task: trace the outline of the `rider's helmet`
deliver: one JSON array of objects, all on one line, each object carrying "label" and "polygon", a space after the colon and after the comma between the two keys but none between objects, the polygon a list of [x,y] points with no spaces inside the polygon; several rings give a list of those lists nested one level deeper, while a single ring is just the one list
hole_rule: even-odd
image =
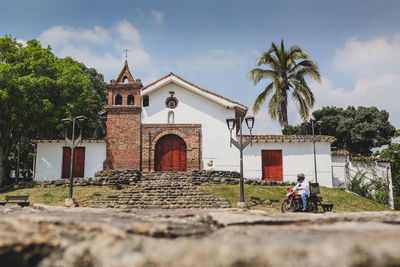
[{"label": "rider's helmet", "polygon": [[305,175],[302,173],[301,173],[297,175],[297,181],[299,182],[305,179]]}]

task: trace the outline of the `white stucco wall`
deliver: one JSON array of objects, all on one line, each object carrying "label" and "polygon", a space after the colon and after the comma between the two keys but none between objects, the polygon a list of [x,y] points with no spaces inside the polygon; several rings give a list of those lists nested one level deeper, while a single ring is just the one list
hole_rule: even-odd
[{"label": "white stucco wall", "polygon": [[376,179],[375,175],[378,177],[384,178],[391,175],[390,162],[379,162],[371,160],[372,161],[368,163],[364,161],[354,160],[349,161],[349,155],[332,155],[332,163],[334,187],[345,187],[348,182],[348,178],[346,178],[346,162],[348,162],[348,174],[351,178],[358,174],[364,173],[366,179],[371,180]]},{"label": "white stucco wall", "polygon": [[[229,131],[226,124],[226,117],[235,117],[235,112],[231,109],[227,109],[227,107],[213,101],[180,86],[174,83],[169,83],[149,93],[149,106],[142,108],[142,123],[146,124],[157,123],[168,123],[168,111],[174,111],[175,123],[179,123],[202,124],[202,153],[203,165],[205,169],[230,170],[239,170],[239,151],[235,148],[230,148],[229,137]],[[170,109],[165,106],[166,99],[170,96],[169,91],[175,91],[174,97],[178,99],[179,103],[175,109]],[[213,160],[213,166],[209,167],[208,163]]]},{"label": "white stucco wall", "polygon": [[[60,179],[62,174],[62,164],[63,150],[64,142],[54,142],[56,141],[48,142],[37,142],[37,152],[35,176],[35,180],[38,181],[53,180]],[[84,141],[80,146],[85,146],[85,164],[84,177],[93,177],[94,173],[98,171],[102,170],[103,165],[106,155],[106,146],[105,142],[96,143],[86,142]]]},{"label": "white stucco wall", "polygon": [[[295,182],[297,179],[297,174],[304,173],[307,179],[312,183],[315,179],[313,146],[313,144],[308,142],[302,143],[255,143],[251,148],[250,144],[244,151],[244,176],[250,178],[262,178],[262,161],[261,150],[282,150],[283,179],[286,181]],[[319,184],[323,186],[332,187],[331,154],[330,143],[316,143],[316,152],[317,176]]]},{"label": "white stucco wall", "polygon": [[[350,160],[348,155],[332,155],[332,174],[333,186],[336,187],[345,188],[350,183],[352,178],[356,176],[361,174],[364,176],[365,182],[369,182],[378,179],[384,183],[388,183],[389,189],[389,207],[393,209],[394,207],[393,192],[391,172],[390,162],[380,162],[372,160],[368,162],[356,160]],[[348,163],[348,169],[346,172],[346,163]]]},{"label": "white stucco wall", "polygon": [[351,161],[349,165],[350,171],[350,175],[353,176],[355,175],[359,172],[364,172],[366,173],[365,178],[366,176],[366,179],[372,180],[377,177],[374,176],[385,178],[391,173],[390,164],[389,162],[381,162],[373,161],[369,163],[362,161]]},{"label": "white stucco wall", "polygon": [[345,164],[349,161],[348,155],[332,155],[332,173],[333,187],[340,188],[345,188],[347,183]]},{"label": "white stucco wall", "polygon": [[[148,91],[144,91],[143,95],[149,95],[149,107],[142,107],[142,123],[147,124],[168,123],[168,112],[174,111],[175,123],[193,123],[202,125],[202,156],[204,169],[239,171],[239,151],[234,146],[230,147],[229,136],[229,131],[226,125],[226,118],[235,116],[234,110],[229,109],[225,106],[215,102],[216,98],[215,96],[211,99],[193,92],[179,84],[169,81],[156,89]],[[314,180],[314,163],[312,143],[261,143],[253,144],[253,147],[248,146],[244,151],[244,176],[250,178],[255,178],[262,179],[261,152],[262,149],[278,149],[282,150],[283,162],[283,173],[285,181],[296,181],[297,174],[301,172],[305,174],[311,182]],[[316,149],[317,153],[318,179],[321,185],[332,187],[331,152],[329,143],[316,143]],[[170,96],[169,91],[175,91],[174,97],[178,99],[178,106],[174,109],[170,109],[165,106],[165,101]],[[229,106],[229,101],[225,103]]]}]

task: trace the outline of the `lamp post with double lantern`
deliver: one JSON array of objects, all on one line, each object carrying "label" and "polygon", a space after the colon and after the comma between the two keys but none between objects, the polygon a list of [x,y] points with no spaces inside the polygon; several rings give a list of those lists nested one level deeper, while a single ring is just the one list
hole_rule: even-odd
[{"label": "lamp post with double lantern", "polygon": [[65,138],[65,145],[71,149],[70,168],[70,176],[69,195],[69,199],[66,199],[65,201],[67,205],[74,205],[75,203],[74,199],[73,198],[73,181],[74,151],[77,146],[81,143],[82,139],[82,131],[81,131],[79,136],[75,139],[75,125],[77,121],[83,121],[87,120],[87,117],[81,115],[73,118],[65,118],[61,120],[63,123],[67,124],[72,123],[72,137],[71,141],[67,136],[67,132],[66,131]]},{"label": "lamp post with double lantern", "polygon": [[[240,200],[237,204],[238,207],[243,208],[247,208],[247,204],[244,199],[244,190],[243,167],[243,150],[250,144],[252,144],[252,130],[254,126],[255,117],[251,116],[244,117],[246,118],[241,117],[239,118],[239,122],[238,124],[235,118],[227,118],[226,120],[228,128],[230,131],[230,144],[232,147],[232,144],[239,149],[240,153]],[[250,138],[245,140],[245,142],[243,142],[242,126],[243,120],[244,118],[247,126],[250,131]],[[238,141],[232,138],[232,132],[235,128],[236,123],[238,128],[239,127],[238,131],[239,131]]]}]

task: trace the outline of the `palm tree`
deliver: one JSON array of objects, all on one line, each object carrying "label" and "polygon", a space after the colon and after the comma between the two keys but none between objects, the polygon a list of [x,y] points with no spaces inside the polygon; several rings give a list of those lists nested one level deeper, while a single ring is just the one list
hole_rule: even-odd
[{"label": "palm tree", "polygon": [[292,100],[296,102],[302,119],[307,120],[309,116],[309,111],[313,106],[315,101],[314,96],[305,79],[308,77],[320,82],[320,74],[317,65],[314,61],[308,59],[308,53],[297,46],[292,46],[289,50],[285,50],[282,38],[280,49],[272,42],[271,47],[258,58],[256,62],[257,66],[265,65],[269,66],[269,69],[255,68],[248,73],[248,79],[253,80],[255,86],[263,79],[271,80],[262,93],[259,94],[254,103],[252,112],[257,113],[268,96],[272,94],[268,108],[269,114],[272,119],[278,118],[280,124],[285,128],[288,124],[287,108],[289,91],[291,91]]}]

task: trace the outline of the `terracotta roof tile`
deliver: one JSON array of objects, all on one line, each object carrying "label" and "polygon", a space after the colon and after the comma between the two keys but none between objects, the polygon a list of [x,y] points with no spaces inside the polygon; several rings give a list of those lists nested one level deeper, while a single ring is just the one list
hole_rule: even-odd
[{"label": "terracotta roof tile", "polygon": [[[39,140],[33,140],[30,142],[35,143],[65,143],[65,140],[59,139],[41,139]],[[84,139],[83,138],[82,143],[105,143],[105,140],[103,139]]]},{"label": "terracotta roof tile", "polygon": [[[367,161],[384,162],[393,162],[391,159],[387,158],[380,158],[371,156],[369,157],[357,155],[353,156],[351,156],[351,160],[354,161]],[[350,154],[347,150],[340,150],[336,151],[333,151],[332,150],[331,155],[341,155],[346,156]]]},{"label": "terracotta roof tile", "polygon": [[151,83],[141,88],[141,90],[144,90],[153,85],[166,78],[172,75],[174,75],[172,72],[171,73]]},{"label": "terracotta roof tile", "polygon": [[149,84],[143,87],[142,90],[144,90],[153,85],[164,79],[169,77],[170,76],[174,76],[183,81],[205,92],[221,98],[232,103],[239,105],[244,108],[247,109],[248,109],[248,107],[240,103],[227,98],[221,95],[217,94],[213,92],[200,87],[190,82],[175,74],[171,72],[171,73]]},{"label": "terracotta roof tile", "polygon": [[349,155],[349,152],[346,150],[338,150],[337,151],[333,151],[332,150],[331,155]]},{"label": "terracotta roof tile", "polygon": [[[258,143],[272,143],[297,142],[312,142],[313,140],[313,136],[311,135],[253,135],[253,142]],[[331,136],[320,135],[316,135],[315,138],[316,142],[327,142],[332,143],[337,139]],[[251,136],[249,135],[244,135],[245,138],[249,138]]]},{"label": "terracotta roof tile", "polygon": [[355,161],[367,161],[384,162],[394,162],[391,159],[387,158],[368,157],[362,156],[355,156],[350,158],[352,159],[350,160]]}]

